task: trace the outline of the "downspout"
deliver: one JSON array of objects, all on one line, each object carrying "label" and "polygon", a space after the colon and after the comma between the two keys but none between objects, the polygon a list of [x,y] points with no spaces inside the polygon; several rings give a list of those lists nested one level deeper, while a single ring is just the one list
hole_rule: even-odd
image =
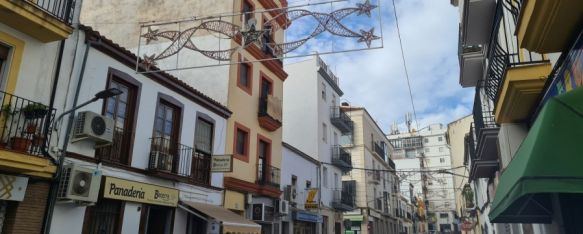
[{"label": "downspout", "polygon": [[[57,195],[62,169],[67,152],[70,135],[71,130],[74,122],[75,111],[69,114],[62,152],[56,163],[57,169],[49,193],[49,197],[45,214],[45,219],[43,225],[43,234],[49,234],[52,221],[52,217],[56,203]],[[77,85],[73,102],[72,107],[76,106],[78,102],[78,99],[84,75],[87,60],[90,48],[96,42],[90,41],[86,42],[86,46]],[[52,159],[53,157],[44,148],[43,153],[48,157]],[[54,100],[55,93],[53,92],[51,99],[51,108]],[[45,127],[45,134],[49,135],[48,134],[48,126]],[[54,85],[53,90],[54,91],[56,90],[56,85]]]}]

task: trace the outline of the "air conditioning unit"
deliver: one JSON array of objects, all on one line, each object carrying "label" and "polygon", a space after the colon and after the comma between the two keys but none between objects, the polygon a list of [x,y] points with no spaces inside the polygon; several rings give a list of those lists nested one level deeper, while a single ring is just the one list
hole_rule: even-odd
[{"label": "air conditioning unit", "polygon": [[168,171],[172,171],[173,163],[173,158],[171,155],[157,151],[152,151],[150,155],[151,158],[149,167],[150,169],[154,169]]},{"label": "air conditioning unit", "polygon": [[78,166],[77,164],[70,164],[63,167],[61,182],[59,186],[58,195],[57,197],[59,201],[74,202],[84,204],[93,203],[97,202],[101,181],[101,172],[97,170]]},{"label": "air conditioning unit", "polygon": [[295,202],[297,195],[296,187],[292,185],[287,185],[284,190],[284,199],[291,202]]},{"label": "air conditioning unit", "polygon": [[261,203],[257,204],[252,204],[252,220],[255,221],[265,221],[265,211],[266,207],[265,204]]},{"label": "air conditioning unit", "polygon": [[110,118],[102,116],[96,113],[88,111],[84,111],[79,113],[76,120],[75,127],[73,131],[73,137],[72,142],[74,142],[89,139],[95,141],[97,145],[102,145],[111,143],[113,139],[114,124],[114,120]]},{"label": "air conditioning unit", "polygon": [[289,212],[289,201],[283,200],[278,200],[278,212],[281,214],[288,214]]}]

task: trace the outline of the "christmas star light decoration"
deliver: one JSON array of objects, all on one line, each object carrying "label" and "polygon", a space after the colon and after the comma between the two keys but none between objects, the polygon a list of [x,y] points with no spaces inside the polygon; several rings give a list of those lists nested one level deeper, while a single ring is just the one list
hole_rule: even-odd
[{"label": "christmas star light decoration", "polygon": [[371,10],[375,9],[378,6],[376,5],[372,5],[369,0],[367,0],[363,3],[358,3],[356,4],[359,9],[357,15],[360,15],[365,14],[369,17],[371,17]]},{"label": "christmas star light decoration", "polygon": [[157,41],[158,39],[158,35],[157,35],[159,30],[158,29],[154,30],[153,31],[151,27],[148,27],[148,31],[142,35],[140,36],[146,39],[146,44],[148,44],[152,41]]},{"label": "christmas star light decoration", "polygon": [[148,56],[144,54],[143,59],[141,64],[143,65],[145,70],[151,70],[149,69],[153,66],[156,66],[157,64],[155,60],[156,56],[155,54]]},{"label": "christmas star light decoration", "polygon": [[374,28],[372,28],[368,31],[362,30],[360,30],[361,37],[358,40],[358,42],[365,42],[368,48],[370,48],[372,40],[376,40],[381,38],[375,35],[374,34]]}]

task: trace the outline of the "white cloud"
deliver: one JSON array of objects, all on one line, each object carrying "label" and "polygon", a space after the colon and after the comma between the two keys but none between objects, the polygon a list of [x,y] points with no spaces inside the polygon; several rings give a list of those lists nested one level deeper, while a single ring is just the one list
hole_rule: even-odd
[{"label": "white cloud", "polygon": [[[420,127],[433,123],[441,123],[445,124],[471,113],[471,106],[473,99],[473,89],[462,89],[458,82],[459,78],[459,70],[457,53],[458,39],[458,9],[450,5],[448,1],[426,0],[401,0],[396,2],[404,50],[418,118]],[[332,68],[336,68],[336,75],[340,77],[341,87],[345,93],[344,98],[352,104],[366,107],[386,133],[393,121],[403,122],[405,113],[412,111],[401,56],[391,0],[382,0],[384,30],[384,49],[328,55],[323,58]]]}]

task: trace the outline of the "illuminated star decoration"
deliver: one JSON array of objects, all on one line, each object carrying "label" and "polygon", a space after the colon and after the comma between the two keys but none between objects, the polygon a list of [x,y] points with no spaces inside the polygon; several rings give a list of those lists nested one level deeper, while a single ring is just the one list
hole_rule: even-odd
[{"label": "illuminated star decoration", "polygon": [[147,32],[141,36],[146,39],[146,43],[148,44],[152,41],[157,41],[158,39],[158,35],[157,37],[158,31],[158,29],[154,30],[153,31],[151,27],[148,27],[148,32]]},{"label": "illuminated star decoration", "polygon": [[256,30],[254,25],[252,25],[248,31],[241,31],[242,37],[243,35],[245,45],[247,45],[253,42],[259,42],[261,37],[265,32],[264,30]]},{"label": "illuminated star decoration", "polygon": [[368,31],[362,30],[360,30],[361,36],[358,40],[358,42],[365,42],[368,48],[370,48],[371,44],[372,41],[375,40],[380,39],[380,37],[375,35],[374,34],[374,28],[372,28]]},{"label": "illuminated star decoration", "polygon": [[157,64],[155,60],[156,60],[156,58],[155,54],[148,56],[145,54],[144,54],[142,63],[140,63],[144,66],[145,70],[151,70],[149,69],[153,66],[156,66]]},{"label": "illuminated star decoration", "polygon": [[357,15],[360,15],[365,14],[369,17],[371,17],[371,10],[375,9],[378,6],[376,5],[372,5],[369,0],[367,0],[363,3],[358,3],[356,4],[358,9],[358,11]]}]

